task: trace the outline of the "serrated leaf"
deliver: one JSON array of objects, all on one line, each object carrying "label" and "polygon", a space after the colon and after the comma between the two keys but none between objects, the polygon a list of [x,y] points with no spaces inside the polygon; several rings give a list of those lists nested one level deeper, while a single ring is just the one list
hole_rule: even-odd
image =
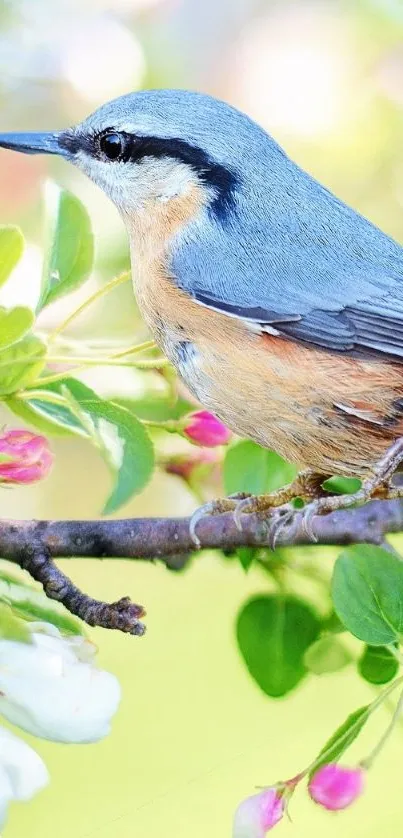
[{"label": "serrated leaf", "polygon": [[0,352],[0,396],[10,395],[26,387],[34,381],[39,375],[45,365],[46,345],[37,337],[33,335],[28,335],[17,343]]},{"label": "serrated leaf", "polygon": [[363,654],[358,662],[358,670],[361,676],[367,681],[372,684],[381,685],[389,682],[394,678],[399,668],[399,663],[395,656],[387,647],[377,646],[366,646]]},{"label": "serrated leaf", "polygon": [[19,642],[28,643],[32,642],[29,630],[25,622],[14,615],[10,606],[3,602],[0,605],[0,638],[4,640],[11,640]]},{"label": "serrated leaf", "polygon": [[349,652],[336,636],[330,634],[321,637],[310,646],[305,653],[304,658],[304,663],[307,669],[314,674],[319,675],[327,674],[336,672],[342,669],[353,661]]},{"label": "serrated leaf", "polygon": [[363,544],[347,548],[339,557],[335,564],[331,588],[334,607],[339,617],[347,629],[354,635],[370,645],[382,646],[397,642],[403,633],[403,563],[394,555],[374,545]]},{"label": "serrated leaf", "polygon": [[30,308],[19,306],[9,309],[0,306],[0,351],[14,344],[30,331],[34,322],[34,313]]},{"label": "serrated leaf", "polygon": [[339,759],[355,740],[363,728],[370,715],[370,709],[369,705],[365,705],[350,714],[343,723],[328,740],[319,753],[315,767],[309,774],[309,778],[320,769],[323,765],[338,761]]},{"label": "serrated leaf", "polygon": [[94,247],[90,218],[86,209],[76,196],[65,190],[61,190],[53,184],[49,184],[47,199],[51,220],[51,229],[49,251],[49,255],[44,268],[41,299],[39,305],[40,309],[59,298],[76,290],[90,275],[93,263]]},{"label": "serrated leaf", "polygon": [[253,494],[262,494],[273,491],[294,479],[297,472],[296,468],[273,451],[268,450],[248,440],[243,440],[229,447],[224,460],[223,473],[224,486],[226,494],[232,494],[236,492],[245,492]]},{"label": "serrated leaf", "polygon": [[5,283],[13,269],[17,264],[21,257],[24,249],[24,239],[22,233],[19,228],[12,226],[0,226],[0,287]]},{"label": "serrated leaf", "polygon": [[291,596],[270,595],[256,597],[248,601],[239,614],[237,621],[237,638],[240,651],[251,676],[265,693],[272,697],[280,697],[291,691],[301,680],[307,672],[304,662],[304,653],[317,637],[320,629],[320,621],[310,606],[303,601]]},{"label": "serrated leaf", "polygon": [[110,514],[114,512],[134,495],[141,491],[150,479],[154,468],[154,453],[151,440],[143,425],[135,417],[122,407],[99,398],[96,393],[75,379],[65,379],[61,387],[61,393],[71,393],[73,401],[88,418],[93,425],[93,437],[104,455],[106,460],[115,472],[116,480],[114,488],[105,505],[104,514]]}]

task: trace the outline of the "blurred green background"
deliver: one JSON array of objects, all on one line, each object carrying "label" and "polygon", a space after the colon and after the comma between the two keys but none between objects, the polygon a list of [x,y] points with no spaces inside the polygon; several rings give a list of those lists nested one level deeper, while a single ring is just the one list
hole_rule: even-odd
[{"label": "blurred green background", "polygon": [[[270,131],[296,161],[401,242],[403,238],[403,3],[399,0],[318,0],[218,0],[0,0],[0,88],[1,130],[58,128],[74,123],[105,100],[145,85],[190,87],[213,93],[244,109]],[[345,715],[372,697],[371,689],[352,672],[308,681],[285,701],[274,702],[261,694],[241,663],[234,640],[234,616],[248,595],[268,589],[267,579],[256,569],[245,575],[238,563],[203,554],[183,573],[168,572],[163,566],[120,561],[70,561],[63,565],[77,583],[98,598],[114,599],[127,593],[148,608],[148,634],[140,640],[94,629],[101,665],[119,675],[124,697],[110,737],[98,745],[77,747],[31,741],[50,766],[51,786],[30,804],[13,806],[6,830],[7,838],[68,838],[125,838],[130,835],[217,838],[229,835],[232,813],[239,800],[258,786],[295,774],[309,761]],[[21,224],[30,244],[7,290],[7,303],[35,300],[41,268],[43,185],[48,176],[74,190],[88,206],[94,225],[97,250],[96,272],[86,289],[47,310],[41,325],[46,329],[57,323],[90,290],[128,264],[128,249],[122,224],[114,208],[84,177],[59,161],[0,154],[0,221]],[[2,493],[2,515],[13,517],[97,517],[109,488],[109,475],[95,452],[80,440],[55,441],[56,465],[45,485]],[[403,823],[401,808],[401,757],[403,738],[395,737],[369,778],[367,794],[350,811],[334,816],[320,811],[299,791],[292,804],[293,823],[284,822],[277,828],[283,835],[374,836],[401,836]],[[118,338],[129,343],[145,335],[130,288],[123,287],[80,320],[71,335],[79,339]],[[194,508],[198,500],[178,477],[160,473],[146,491],[122,511],[128,515],[184,515]],[[105,368],[86,373],[83,379],[102,394],[129,397],[144,390],[144,377],[129,369],[109,371]],[[358,759],[387,721],[383,711],[352,751]],[[329,563],[333,553],[323,550],[323,562]],[[2,412],[0,422],[11,422],[11,417]]]}]

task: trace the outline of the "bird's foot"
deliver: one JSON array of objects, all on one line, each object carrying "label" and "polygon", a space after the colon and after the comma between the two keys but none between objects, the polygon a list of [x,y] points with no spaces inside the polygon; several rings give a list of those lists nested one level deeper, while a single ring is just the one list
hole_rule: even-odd
[{"label": "bird's foot", "polygon": [[[360,489],[352,494],[332,495],[326,492],[322,485],[327,476],[308,470],[300,472],[292,483],[271,493],[256,496],[244,493],[240,493],[208,503],[197,510],[193,515],[190,522],[190,535],[196,547],[200,549],[201,545],[196,529],[201,519],[207,515],[216,515],[232,512],[236,526],[242,530],[242,515],[254,513],[268,518],[269,528],[269,546],[274,549],[281,533],[291,526],[296,516],[302,515],[302,526],[312,543],[317,540],[312,525],[314,517],[328,514],[360,504],[375,498],[394,499],[403,497],[403,487],[392,485],[392,477],[396,469],[403,460],[403,438],[399,438],[386,452],[373,469],[371,477],[364,481]],[[294,507],[290,502],[299,497],[307,504],[302,511]]]},{"label": "bird's foot", "polygon": [[315,499],[305,507],[302,514],[303,518],[302,525],[309,538],[313,541],[317,541],[312,525],[313,516],[330,514],[335,511],[346,509],[356,505],[361,505],[372,499],[395,499],[403,497],[403,487],[393,485],[392,477],[396,469],[403,460],[403,438],[399,438],[387,451],[375,466],[371,477],[363,481],[360,489],[350,495],[335,495]]},{"label": "bird's foot", "polygon": [[[197,527],[201,519],[208,515],[217,515],[229,512],[233,513],[235,523],[238,529],[242,530],[242,515],[255,513],[261,515],[269,514],[272,520],[272,510],[277,509],[276,521],[272,523],[271,529],[275,530],[278,525],[281,530],[288,520],[293,517],[294,509],[289,502],[298,497],[306,501],[323,496],[325,492],[321,485],[326,478],[310,470],[300,472],[292,483],[271,493],[260,495],[253,495],[245,493],[239,493],[225,498],[212,501],[199,508],[191,517],[189,529],[191,538],[196,547],[200,550],[201,544],[196,532]],[[270,538],[270,544],[274,550],[275,541]]]}]

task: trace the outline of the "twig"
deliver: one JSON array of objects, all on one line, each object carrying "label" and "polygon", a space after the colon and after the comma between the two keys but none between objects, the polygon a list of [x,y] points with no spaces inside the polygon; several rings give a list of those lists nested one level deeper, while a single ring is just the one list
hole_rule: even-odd
[{"label": "twig", "polygon": [[113,603],[108,603],[94,599],[81,591],[55,564],[48,551],[39,538],[37,543],[26,544],[21,548],[18,562],[23,569],[27,570],[34,579],[42,584],[45,594],[51,599],[58,600],[73,614],[89,625],[113,629],[139,636],[143,635],[146,627],[138,620],[146,614],[143,607],[132,602],[127,596]]},{"label": "twig", "polygon": [[[137,634],[144,633],[144,626],[137,621],[145,613],[142,607],[125,598],[111,604],[98,601],[81,592],[54,564],[53,559],[82,557],[101,558],[124,558],[138,560],[160,560],[170,567],[183,567],[188,557],[195,549],[189,534],[189,518],[137,518],[135,519],[76,521],[29,521],[7,520],[0,521],[0,556],[27,570],[33,578],[41,582],[47,595],[62,602],[67,609],[91,625],[97,625]],[[365,542],[384,545],[386,534],[403,530],[403,502],[399,500],[387,501],[373,501],[360,508],[341,510],[325,516],[313,518],[312,528],[319,545],[342,545]],[[231,514],[204,517],[197,526],[202,548],[218,548],[228,552],[242,546],[269,546],[271,525],[277,520],[278,511],[274,511],[272,516],[264,520],[257,515],[244,515],[242,532],[238,530]],[[297,512],[290,526],[280,532],[277,541],[277,546],[295,546],[312,544],[303,527],[302,514]]]}]

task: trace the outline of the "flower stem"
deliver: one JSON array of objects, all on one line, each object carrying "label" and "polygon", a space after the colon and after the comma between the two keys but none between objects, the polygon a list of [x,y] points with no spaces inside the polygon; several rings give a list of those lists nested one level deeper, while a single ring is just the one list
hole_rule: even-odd
[{"label": "flower stem", "polygon": [[149,340],[136,345],[132,345],[132,346],[118,352],[116,352],[109,356],[113,359],[117,359],[125,356],[139,353],[147,350],[156,348],[156,344],[154,340]]},{"label": "flower stem", "polygon": [[[376,699],[368,705],[366,715],[366,721],[373,713],[399,685],[402,685],[403,681],[403,676],[401,676],[396,679],[376,697]],[[331,755],[336,743],[333,742],[326,751],[319,754],[311,764],[298,775],[300,777],[306,776],[314,771],[318,765],[322,764],[326,759],[327,755]],[[348,728],[340,737],[337,744],[340,746],[344,741],[348,741],[351,734],[354,730],[362,725],[362,716],[360,716],[351,727]]]},{"label": "flower stem", "polygon": [[361,761],[360,765],[365,769],[371,768],[373,763],[380,753],[388,740],[400,718],[403,708],[403,690],[401,693],[391,720],[384,733],[377,744],[367,757]]},{"label": "flower stem", "polygon": [[117,277],[102,286],[80,305],[51,332],[48,339],[52,343],[58,335],[63,331],[84,311],[95,302],[125,282],[129,280],[131,274],[129,271],[125,271]]},{"label": "flower stem", "polygon": [[181,429],[181,425],[180,421],[174,419],[170,420],[163,420],[159,421],[155,420],[150,420],[142,419],[141,421],[143,425],[167,431],[169,433],[178,433]]},{"label": "flower stem", "polygon": [[58,364],[75,365],[92,367],[95,366],[118,366],[137,367],[141,369],[147,369],[160,368],[169,364],[168,359],[164,358],[137,360],[127,360],[112,356],[103,357],[87,356],[73,356],[55,355],[47,358],[46,361],[47,364]]}]

